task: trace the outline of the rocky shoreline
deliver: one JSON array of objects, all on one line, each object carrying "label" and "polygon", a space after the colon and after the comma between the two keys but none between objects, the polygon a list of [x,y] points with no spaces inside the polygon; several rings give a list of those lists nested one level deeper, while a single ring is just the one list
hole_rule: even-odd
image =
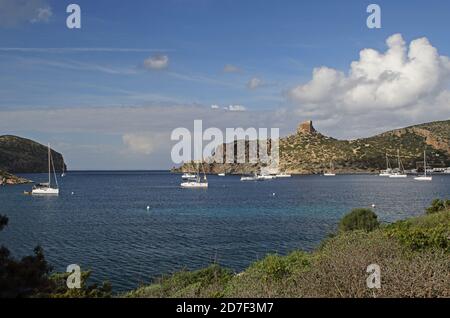
[{"label": "rocky shoreline", "polygon": [[14,185],[23,184],[32,183],[32,181],[25,178],[19,177],[3,171],[0,171],[0,186],[10,185]]}]

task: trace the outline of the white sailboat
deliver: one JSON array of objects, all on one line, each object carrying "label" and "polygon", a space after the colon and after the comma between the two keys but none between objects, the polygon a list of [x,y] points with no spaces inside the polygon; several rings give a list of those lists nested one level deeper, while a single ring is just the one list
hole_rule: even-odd
[{"label": "white sailboat", "polygon": [[274,176],[277,178],[290,178],[291,176],[291,174],[289,174],[284,171],[285,172],[279,172]]},{"label": "white sailboat", "polygon": [[253,176],[241,176],[240,181],[261,181],[264,179],[260,178],[260,176],[256,173],[255,172]]},{"label": "white sailboat", "polygon": [[276,178],[277,177],[273,175],[261,174],[263,175],[259,175],[257,176],[258,180],[271,180]]},{"label": "white sailboat", "polygon": [[289,174],[282,172],[284,173],[276,174],[276,178],[290,178],[291,176],[291,174]]},{"label": "white sailboat", "polygon": [[415,177],[414,180],[423,181],[432,181],[432,176],[427,176],[427,172],[426,157],[426,151],[424,151],[424,175]]},{"label": "white sailboat", "polygon": [[334,169],[332,161],[330,161],[330,169],[329,171],[324,173],[323,175],[328,177],[332,176],[336,176],[336,175],[334,171]]},{"label": "white sailboat", "polygon": [[182,179],[192,179],[196,178],[196,175],[191,173],[185,173],[182,175]]},{"label": "white sailboat", "polygon": [[203,172],[203,179],[200,175],[200,168],[198,163],[197,165],[197,172],[195,176],[194,174],[194,178],[189,178],[188,181],[184,182],[180,184],[182,188],[206,188],[208,187],[208,183],[205,171],[204,171],[202,163],[201,165]]},{"label": "white sailboat", "polygon": [[[48,182],[46,183],[41,183],[34,186],[31,193],[33,195],[59,195],[58,181],[57,180],[56,174],[52,157],[51,152],[50,143],[48,146]],[[53,171],[55,182],[55,187],[52,186],[51,181],[51,171],[53,167]]]},{"label": "white sailboat", "polygon": [[225,173],[219,173],[218,176],[223,177],[225,176]]},{"label": "white sailboat", "polygon": [[397,151],[398,155],[398,170],[394,172],[389,175],[389,178],[406,178],[407,176],[405,173],[403,165],[400,158],[400,154],[399,150]]},{"label": "white sailboat", "polygon": [[381,170],[379,176],[385,176],[389,177],[392,173],[393,171],[390,165],[390,161],[389,160],[387,152],[386,154],[386,170]]}]

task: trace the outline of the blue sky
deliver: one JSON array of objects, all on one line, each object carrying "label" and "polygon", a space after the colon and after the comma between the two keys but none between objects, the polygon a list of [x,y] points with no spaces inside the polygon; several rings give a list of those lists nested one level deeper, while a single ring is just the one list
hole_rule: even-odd
[{"label": "blue sky", "polygon": [[[52,130],[31,125],[17,127],[0,126],[0,134],[17,134],[46,143],[49,139],[60,148],[73,169],[148,169],[169,167],[167,147],[147,147],[144,153],[126,150],[123,135],[156,134],[160,129],[155,121],[160,121],[150,113],[143,123],[137,124],[131,116],[127,122],[111,121],[90,128],[76,123],[89,115],[79,109],[116,109],[131,107],[144,107],[173,110],[164,126],[168,131],[179,126],[184,106],[188,110],[193,106],[199,114],[211,112],[210,105],[240,105],[247,110],[240,118],[242,124],[255,124],[254,119],[261,115],[261,123],[269,124],[270,113],[284,112],[291,113],[298,103],[305,102],[304,96],[295,101],[289,98],[291,89],[311,81],[313,68],[324,66],[347,73],[351,62],[357,60],[362,49],[371,48],[381,52],[386,51],[386,38],[400,32],[407,46],[414,39],[426,37],[441,56],[449,56],[450,3],[446,1],[375,1],[382,7],[382,29],[370,30],[366,25],[366,8],[370,1],[168,1],[76,1],[82,9],[82,29],[70,30],[65,26],[66,6],[75,1],[26,0],[34,8],[49,8],[51,13],[40,20],[32,22],[35,12],[11,4],[12,0],[0,0],[0,112],[21,120],[25,124],[31,111],[46,112],[43,118],[51,123],[53,109],[65,115],[55,115],[55,120],[68,122]],[[404,122],[378,122],[366,127],[358,125],[348,135],[338,129],[351,115],[333,123],[322,113],[296,113],[280,120],[286,133],[294,129],[297,122],[314,117],[323,132],[340,137],[356,137],[378,132],[377,128],[394,128]],[[145,67],[144,60],[163,56],[167,58],[167,63],[160,69]],[[231,121],[238,115],[227,114]],[[96,116],[108,117],[108,111]],[[448,86],[440,77],[441,85]],[[447,118],[449,113],[440,113]],[[71,108],[77,115],[71,115]]]}]

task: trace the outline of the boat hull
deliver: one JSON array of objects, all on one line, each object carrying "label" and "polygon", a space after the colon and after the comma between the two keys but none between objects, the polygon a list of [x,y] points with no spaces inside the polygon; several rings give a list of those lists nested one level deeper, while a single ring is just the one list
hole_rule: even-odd
[{"label": "boat hull", "polygon": [[184,188],[206,188],[208,187],[208,183],[204,182],[183,182],[182,184],[181,182],[181,187]]},{"label": "boat hull", "polygon": [[258,176],[258,180],[271,180],[276,178],[275,176],[269,175],[260,175],[262,176]]},{"label": "boat hull", "polygon": [[407,178],[407,175],[405,174],[393,174],[389,175],[389,178]]},{"label": "boat hull", "polygon": [[421,181],[432,181],[432,177],[430,176],[418,176],[420,177],[415,177],[414,180]]},{"label": "boat hull", "polygon": [[59,189],[51,188],[36,188],[38,189],[33,189],[31,193],[33,195],[59,195]]},{"label": "boat hull", "polygon": [[240,181],[257,181],[259,180],[258,177],[242,177],[241,176]]}]

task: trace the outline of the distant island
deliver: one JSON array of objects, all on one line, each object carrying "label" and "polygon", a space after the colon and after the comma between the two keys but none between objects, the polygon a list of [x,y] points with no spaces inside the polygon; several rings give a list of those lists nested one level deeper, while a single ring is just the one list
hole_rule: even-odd
[{"label": "distant island", "polygon": [[[0,137],[0,184],[17,184],[30,182],[29,180],[15,176],[12,174],[23,173],[42,173],[48,171],[48,161],[47,157],[48,151],[48,147],[28,139],[10,135],[4,135]],[[56,171],[60,172],[67,169],[62,154],[52,150],[52,155],[54,162]]]},{"label": "distant island", "polygon": [[[298,127],[296,133],[280,139],[280,170],[291,174],[319,174],[327,170],[332,162],[336,173],[376,173],[386,168],[386,153],[392,160],[392,164],[395,168],[397,151],[399,149],[402,161],[406,169],[422,169],[423,151],[426,150],[428,164],[432,167],[450,167],[450,120],[445,120],[416,125],[389,131],[371,137],[352,140],[340,140],[323,135],[314,128],[312,121],[303,122]],[[247,162],[239,164],[235,163],[208,163],[203,165],[206,173],[246,174],[256,172],[261,168],[258,164],[251,164]],[[195,166],[191,163],[185,163],[180,167],[172,169],[173,172],[195,172]],[[225,145],[222,145],[224,157],[226,154]],[[248,153],[248,142],[246,145]],[[207,158],[206,162],[211,162]]]}]

